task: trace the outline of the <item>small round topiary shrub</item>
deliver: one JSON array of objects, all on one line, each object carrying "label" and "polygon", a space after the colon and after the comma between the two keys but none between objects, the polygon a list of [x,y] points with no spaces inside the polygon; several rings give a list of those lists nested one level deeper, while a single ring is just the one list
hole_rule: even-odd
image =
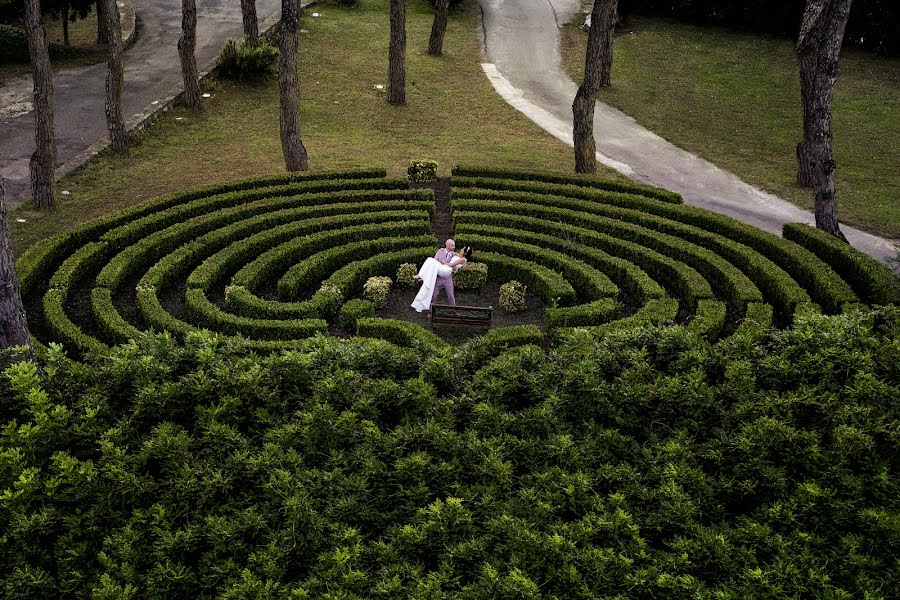
[{"label": "small round topiary shrub", "polygon": [[408,170],[408,177],[411,182],[416,183],[425,183],[434,182],[437,178],[438,163],[433,160],[421,160],[410,163]]},{"label": "small round topiary shrub", "polygon": [[375,308],[381,308],[385,306],[387,298],[392,282],[391,278],[386,276],[376,276],[368,279],[365,283],[363,289],[364,297],[372,303]]},{"label": "small round topiary shrub", "polygon": [[344,304],[340,309],[339,320],[341,327],[347,331],[356,332],[357,323],[359,319],[366,318],[374,316],[375,307],[370,301],[362,299],[353,299]]},{"label": "small round topiary shrub", "polygon": [[502,310],[509,313],[518,312],[524,309],[526,305],[525,300],[525,296],[527,289],[525,285],[515,280],[512,280],[500,286],[499,297],[499,305]]},{"label": "small round topiary shrub", "polygon": [[477,263],[469,262],[454,275],[454,287],[458,289],[479,289],[486,283],[488,272],[488,265],[484,263]]},{"label": "small round topiary shrub", "polygon": [[416,283],[415,278],[418,272],[418,269],[414,263],[403,263],[398,268],[396,276],[396,283],[401,286],[406,287],[412,287]]}]

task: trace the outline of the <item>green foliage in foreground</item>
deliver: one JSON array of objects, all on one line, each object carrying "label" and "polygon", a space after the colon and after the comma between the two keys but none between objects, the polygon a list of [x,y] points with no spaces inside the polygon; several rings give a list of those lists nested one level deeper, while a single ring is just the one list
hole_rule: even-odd
[{"label": "green foliage in foreground", "polygon": [[801,317],[792,329],[753,337],[734,336],[712,347],[682,328],[632,327],[599,339],[583,331],[549,354],[530,344],[473,362],[477,344],[453,350],[414,351],[371,340],[308,339],[297,351],[261,358],[202,334],[192,334],[181,348],[164,335],[117,348],[103,362],[79,366],[51,348],[40,373],[30,362],[7,368],[0,391],[0,593],[6,598],[584,598],[887,597],[900,586],[895,550],[900,542],[900,401],[900,312],[886,308],[879,313]]}]

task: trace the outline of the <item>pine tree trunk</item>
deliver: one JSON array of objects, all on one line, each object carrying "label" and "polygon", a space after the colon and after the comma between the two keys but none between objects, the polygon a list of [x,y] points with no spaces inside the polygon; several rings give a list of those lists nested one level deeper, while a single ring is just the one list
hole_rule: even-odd
[{"label": "pine tree trunk", "polygon": [[178,49],[181,63],[184,85],[183,102],[191,110],[199,111],[201,107],[201,95],[199,85],[199,77],[195,54],[196,36],[196,0],[182,0],[182,35],[178,42]]},{"label": "pine tree trunk", "polygon": [[797,162],[797,183],[802,187],[812,187],[813,181],[813,167],[809,149],[812,142],[811,136],[814,129],[813,115],[814,111],[813,102],[815,95],[815,56],[809,56],[800,60],[811,60],[813,64],[800,69],[800,87],[803,118],[803,126],[804,138],[796,147]]},{"label": "pine tree trunk", "polygon": [[604,87],[611,85],[611,73],[613,62],[613,40],[617,15],[617,4],[618,0],[611,0],[606,6],[603,12],[602,27],[602,38],[603,50],[601,56],[601,62],[600,85]]},{"label": "pine tree trunk", "polygon": [[69,28],[69,7],[67,3],[63,3],[61,10],[61,14],[63,31],[63,35],[64,45],[68,47],[70,46]]},{"label": "pine tree trunk", "polygon": [[244,36],[247,37],[249,45],[255,48],[258,44],[258,23],[256,9],[256,0],[241,0],[241,4]]},{"label": "pine tree trunk", "polygon": [[34,354],[20,291],[19,283],[15,267],[14,253],[11,245],[7,220],[7,214],[5,202],[5,192],[3,181],[0,179],[0,349],[21,346],[27,347],[33,358]]},{"label": "pine tree trunk", "polygon": [[804,109],[804,139],[798,150],[798,158],[803,158],[803,168],[808,168],[815,201],[815,218],[817,227],[841,239],[847,241],[840,229],[837,214],[835,175],[835,164],[832,153],[831,108],[834,88],[838,71],[838,59],[852,0],[808,0],[804,14],[797,46],[799,59],[802,85],[808,85],[809,94],[805,97],[810,107]]},{"label": "pine tree trunk", "polygon": [[52,103],[53,94],[48,46],[40,9],[39,0],[25,0],[25,25],[34,85],[34,109],[36,149],[30,160],[30,176],[34,206],[39,209],[52,209],[54,205],[54,195],[53,191],[55,175],[56,149]]},{"label": "pine tree trunk", "polygon": [[96,0],[97,24],[97,44],[107,44],[109,39],[109,34],[108,34],[106,18],[102,6],[104,0]]},{"label": "pine tree trunk", "polygon": [[119,11],[115,0],[101,0],[104,4],[104,11],[107,21],[107,28],[109,32],[108,55],[108,72],[106,82],[106,95],[105,108],[107,124],[111,145],[116,152],[124,152],[128,150],[128,138],[122,114],[122,99],[124,87],[124,73],[123,44]]},{"label": "pine tree trunk", "polygon": [[449,8],[449,0],[437,0],[435,7],[435,14],[429,42],[428,54],[434,56],[440,56],[442,53],[442,48],[447,25]]},{"label": "pine tree trunk", "polygon": [[406,101],[405,85],[406,73],[405,57],[406,53],[406,31],[405,0],[390,0],[390,38],[389,61],[389,79],[388,102],[393,105],[404,105]]},{"label": "pine tree trunk", "polygon": [[299,121],[299,107],[300,101],[296,60],[298,45],[298,27],[299,11],[298,0],[282,0],[282,10],[280,32],[279,67],[280,111],[280,132],[282,148],[287,171],[305,171],[309,169],[308,154],[301,137]]},{"label": "pine tree trunk", "polygon": [[606,52],[610,49],[605,44],[615,11],[616,0],[596,0],[592,9],[591,23],[585,57],[584,78],[573,103],[573,137],[575,156],[575,168],[577,173],[596,173],[596,146],[593,132],[595,104],[602,82],[602,70]]}]

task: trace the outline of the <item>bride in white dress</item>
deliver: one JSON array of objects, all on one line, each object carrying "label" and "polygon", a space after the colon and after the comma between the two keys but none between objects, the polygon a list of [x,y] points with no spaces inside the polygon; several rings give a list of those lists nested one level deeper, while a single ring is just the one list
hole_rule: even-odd
[{"label": "bride in white dress", "polygon": [[444,277],[452,275],[466,264],[471,253],[471,248],[467,246],[455,253],[456,255],[449,264],[444,264],[432,257],[427,258],[417,274],[416,279],[422,282],[420,289],[411,305],[417,312],[429,311],[431,307],[432,297],[437,277]]}]

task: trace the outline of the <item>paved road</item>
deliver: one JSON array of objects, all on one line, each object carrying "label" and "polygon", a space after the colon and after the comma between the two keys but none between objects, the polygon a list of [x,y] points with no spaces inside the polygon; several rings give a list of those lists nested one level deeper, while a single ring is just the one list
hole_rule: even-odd
[{"label": "paved road", "polygon": [[[572,144],[572,103],[578,88],[562,68],[560,56],[559,25],[568,21],[579,8],[579,0],[480,0],[484,17],[485,41],[488,63],[482,67],[497,91],[511,104],[549,132],[567,143]],[[813,214],[745,183],[732,174],[670,143],[639,125],[631,117],[599,101],[595,114],[595,134],[598,144],[598,160],[633,179],[676,191],[682,194],[686,203],[726,214],[766,230],[780,234],[783,224],[790,222],[814,223]],[[896,248],[887,240],[843,225],[842,230],[855,247],[882,260],[896,255]]]},{"label": "paved road", "polygon": [[[123,106],[126,119],[144,112],[156,100],[163,102],[181,87],[180,64],[177,53],[177,41],[181,34],[181,0],[136,0],[139,25],[137,41],[126,52],[125,92]],[[98,141],[107,139],[104,109],[106,67],[105,63],[67,70],[54,75],[54,105],[59,167],[64,165],[86,151]],[[33,86],[29,75],[10,82],[0,88],[0,175],[7,180],[7,193],[14,206],[26,200],[29,184],[29,159],[34,150],[33,114],[29,111]],[[197,0],[198,17],[196,53],[199,67],[204,70],[212,66],[225,40],[242,34],[240,3],[236,0]],[[279,0],[256,0],[260,24],[281,9]]]}]

